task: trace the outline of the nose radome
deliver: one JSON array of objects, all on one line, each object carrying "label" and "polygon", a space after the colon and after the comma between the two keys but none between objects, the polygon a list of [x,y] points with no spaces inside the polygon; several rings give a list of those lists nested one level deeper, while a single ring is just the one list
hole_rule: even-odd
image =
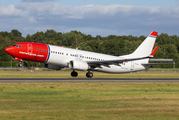
[{"label": "nose radome", "polygon": [[4,49],[6,53],[7,52],[9,55],[10,53],[12,50],[12,48],[11,47],[7,47]]},{"label": "nose radome", "polygon": [[4,50],[6,50],[4,51],[8,53],[9,49],[9,47],[6,47]]}]

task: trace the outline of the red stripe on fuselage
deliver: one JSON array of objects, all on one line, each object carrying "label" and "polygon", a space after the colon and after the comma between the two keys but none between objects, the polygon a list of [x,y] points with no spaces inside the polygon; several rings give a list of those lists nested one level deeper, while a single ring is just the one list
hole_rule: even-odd
[{"label": "red stripe on fuselage", "polygon": [[14,51],[10,52],[7,52],[10,54],[15,57],[22,58],[20,59],[26,60],[38,62],[42,62],[43,63],[47,60],[49,51],[48,48],[49,47],[45,44],[40,43],[24,42],[19,42],[21,43],[16,43],[13,45],[18,45],[22,47],[9,46],[11,47],[15,47],[11,49]]}]

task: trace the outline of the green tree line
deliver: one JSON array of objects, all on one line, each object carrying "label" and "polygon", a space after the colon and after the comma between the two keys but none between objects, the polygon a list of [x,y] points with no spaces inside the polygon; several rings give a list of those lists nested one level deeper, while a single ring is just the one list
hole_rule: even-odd
[{"label": "green tree line", "polygon": [[[83,50],[102,53],[112,55],[118,56],[132,53],[142,42],[146,37],[147,36],[138,36],[140,37],[130,35],[126,36],[124,35],[122,36],[110,35],[106,37],[102,37],[98,34],[95,38],[91,35],[87,35],[78,31],[72,31],[65,33],[57,32],[53,30],[48,30],[44,32],[36,32],[36,33],[32,35],[28,34],[26,37],[22,37],[22,33],[15,29],[14,29],[10,32],[4,31],[0,32],[0,67],[9,67],[12,65],[14,68],[17,64],[17,61],[11,61],[12,58],[6,52],[5,54],[4,48],[18,42],[35,42],[48,44],[60,46],[65,45],[65,47],[73,48],[77,48],[81,50]],[[165,33],[161,33],[163,34],[158,35],[155,45],[156,47],[158,44],[159,47],[154,58],[158,59],[162,58],[167,59],[174,59],[176,62],[176,67],[179,67],[179,56],[178,58],[179,52],[179,37],[176,35],[169,36],[169,35]],[[35,66],[43,66],[43,64],[41,64],[33,62],[26,61],[26,63],[28,67]],[[163,66],[158,66],[161,67],[168,67],[172,65],[161,65]]]}]

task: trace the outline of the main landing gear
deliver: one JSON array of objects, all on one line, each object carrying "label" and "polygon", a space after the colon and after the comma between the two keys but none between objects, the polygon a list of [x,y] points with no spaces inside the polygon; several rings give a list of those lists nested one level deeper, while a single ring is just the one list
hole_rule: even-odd
[{"label": "main landing gear", "polygon": [[78,75],[77,71],[76,73],[74,69],[71,73],[72,78],[73,77],[77,77]]},{"label": "main landing gear", "polygon": [[[92,78],[93,77],[93,73],[89,71],[86,73],[86,77],[88,78]],[[76,73],[74,69],[71,73],[72,78],[73,77],[77,77],[78,75],[77,71]]]},{"label": "main landing gear", "polygon": [[93,77],[93,73],[89,71],[86,73],[86,77],[88,78],[92,78]]}]

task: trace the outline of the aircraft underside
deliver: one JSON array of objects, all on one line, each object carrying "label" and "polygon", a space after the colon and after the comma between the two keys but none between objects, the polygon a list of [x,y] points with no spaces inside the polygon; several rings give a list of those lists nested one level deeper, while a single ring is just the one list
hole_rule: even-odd
[{"label": "aircraft underside", "polygon": [[[137,66],[133,65],[135,66],[130,66],[130,64],[127,65],[127,64],[122,66],[110,65],[108,67],[104,66],[98,67],[91,70],[89,69],[87,73],[86,72],[86,77],[88,78],[92,78],[93,76],[93,72],[96,71],[105,73],[109,73],[118,74],[127,73],[141,71],[149,68],[145,68],[144,66]],[[71,74],[72,77],[77,77],[78,75],[78,74],[74,69]]]}]

